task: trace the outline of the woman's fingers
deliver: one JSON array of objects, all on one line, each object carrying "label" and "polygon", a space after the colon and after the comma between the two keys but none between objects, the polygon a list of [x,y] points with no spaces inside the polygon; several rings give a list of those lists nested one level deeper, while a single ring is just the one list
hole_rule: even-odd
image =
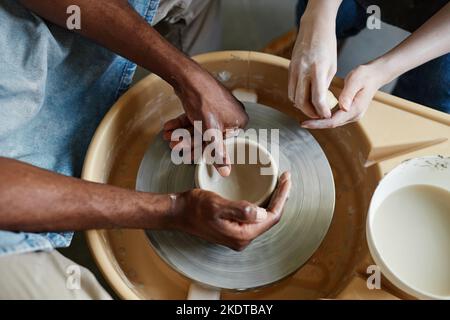
[{"label": "woman's fingers", "polygon": [[353,116],[348,112],[342,110],[338,110],[333,114],[331,118],[326,119],[310,120],[305,121],[300,125],[303,127],[309,129],[319,129],[334,128],[339,126],[345,124],[351,120]]},{"label": "woman's fingers", "polygon": [[296,64],[296,62],[292,60],[289,67],[288,84],[288,97],[291,101],[291,102],[295,103],[295,99],[297,83],[298,79],[298,70]]},{"label": "woman's fingers", "polygon": [[364,115],[370,105],[371,102],[376,92],[376,89],[370,88],[364,88],[357,93],[353,101],[351,108],[354,109],[353,116],[354,114],[352,121],[359,121]]},{"label": "woman's fingers", "polygon": [[329,84],[327,82],[327,76],[326,72],[316,71],[318,72],[314,72],[311,83],[311,99],[314,106],[316,112],[320,117],[325,118],[331,118],[331,112],[327,97]]},{"label": "woman's fingers", "polygon": [[350,72],[345,79],[344,87],[339,97],[339,104],[344,110],[349,111],[353,103],[353,101],[356,95],[366,84],[359,75],[360,66],[358,68]]},{"label": "woman's fingers", "polygon": [[294,106],[302,110],[303,106],[308,102],[309,102],[310,94],[311,83],[310,82],[310,77],[302,70],[300,70],[299,73],[299,80],[298,78],[295,94],[295,99]]},{"label": "woman's fingers", "polygon": [[311,104],[310,99],[311,84],[309,76],[306,76],[301,70],[300,74],[295,92],[295,99],[294,106],[300,110],[308,117],[314,119],[319,118],[318,114],[317,114],[313,105]]},{"label": "woman's fingers", "polygon": [[369,106],[375,92],[376,91],[366,88],[361,90],[360,90],[352,100],[349,111],[339,110],[335,112],[331,118],[327,119],[313,120],[309,120],[302,123],[302,127],[310,129],[319,129],[334,128],[353,122],[360,120]]},{"label": "woman's fingers", "polygon": [[[332,71],[320,70],[311,75],[311,71],[306,71],[298,67],[291,64],[291,68],[288,87],[288,91],[289,99],[294,102],[294,106],[303,112],[308,117],[312,119],[327,118],[331,118],[331,110],[336,104],[334,102],[331,106],[330,94],[328,88],[331,82],[330,72],[335,72],[335,68],[332,67],[328,68]],[[333,100],[335,99],[333,95]]]}]

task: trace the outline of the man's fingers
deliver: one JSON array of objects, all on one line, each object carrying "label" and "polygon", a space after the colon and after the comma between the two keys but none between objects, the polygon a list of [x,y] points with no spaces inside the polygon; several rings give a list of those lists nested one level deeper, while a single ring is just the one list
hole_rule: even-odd
[{"label": "man's fingers", "polygon": [[225,134],[224,135],[226,139],[228,138],[232,138],[238,136],[240,132],[240,128],[230,128],[225,130]]},{"label": "man's fingers", "polygon": [[258,214],[259,218],[257,223],[244,225],[242,227],[246,228],[246,232],[251,239],[253,239],[265,232],[275,225],[280,220],[283,210],[285,204],[288,198],[291,187],[291,178],[289,172],[284,172],[279,180],[279,184],[273,195],[271,200],[267,209],[262,208],[258,207]]},{"label": "man's fingers", "polygon": [[245,201],[230,201],[228,206],[223,212],[221,216],[224,220],[225,219],[236,221],[244,223],[254,223],[259,220],[257,206],[249,202]]},{"label": "man's fingers", "polygon": [[186,128],[192,126],[192,125],[189,119],[186,114],[183,114],[179,116],[166,122],[163,127],[164,132],[165,131],[169,131],[170,130],[172,131],[179,128]]},{"label": "man's fingers", "polygon": [[[171,130],[165,131],[163,133],[163,139],[166,141],[172,141],[172,135],[176,129],[175,130]],[[189,126],[191,127],[182,128],[188,130],[190,134],[192,139],[193,139],[193,134],[194,130],[193,126]]]},{"label": "man's fingers", "polygon": [[174,130],[169,130],[167,131],[163,131],[163,139],[166,141],[171,141],[172,137],[172,132],[173,134]]},{"label": "man's fingers", "polygon": [[[193,145],[195,141],[194,140],[194,129],[192,126],[184,129],[188,130],[190,137],[190,139],[186,139],[174,140],[172,142],[172,136],[170,136],[167,140],[165,136],[164,138],[165,140],[168,141],[169,141],[169,146],[172,150],[177,145],[181,148],[187,148]],[[164,137],[166,133],[164,131],[163,135]],[[170,132],[173,133],[173,131]]]},{"label": "man's fingers", "polygon": [[289,172],[285,172],[279,177],[278,185],[273,194],[267,209],[259,207],[246,201],[230,202],[230,210],[225,211],[222,217],[233,220],[235,220],[246,223],[264,223],[267,218],[271,215],[279,216],[281,213],[288,198],[291,187],[291,177]]},{"label": "man's fingers", "polygon": [[231,166],[230,164],[231,162],[227,153],[225,144],[222,135],[217,135],[219,136],[215,136],[215,140],[212,143],[214,144],[214,148],[215,156],[214,166],[218,172],[222,177],[226,177],[230,175],[231,171]]},{"label": "man's fingers", "polygon": [[291,180],[291,176],[289,172],[285,172],[280,176],[277,188],[275,191],[267,208],[267,211],[271,214],[280,215],[289,196],[292,184]]},{"label": "man's fingers", "polygon": [[227,237],[231,238],[234,243],[231,247],[237,250],[242,250],[254,239],[271,228],[279,221],[291,187],[291,180],[289,172],[284,172],[280,178],[278,186],[274,193],[270,202],[268,209],[265,209],[244,201],[235,202],[231,204],[230,210],[224,210],[222,217],[223,219],[223,232]]}]

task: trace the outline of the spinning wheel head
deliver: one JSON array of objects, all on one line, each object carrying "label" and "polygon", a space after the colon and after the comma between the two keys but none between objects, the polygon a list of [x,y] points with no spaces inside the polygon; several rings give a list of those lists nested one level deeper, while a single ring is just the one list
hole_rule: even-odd
[{"label": "spinning wheel head", "polygon": [[[246,109],[250,117],[249,127],[256,130],[263,129],[276,133],[279,139],[271,140],[269,134],[264,142],[268,150],[278,149],[278,157],[274,157],[280,172],[291,171],[292,185],[290,197],[285,206],[283,217],[277,225],[256,239],[243,252],[236,252],[223,246],[214,244],[181,232],[171,231],[146,231],[150,242],[161,257],[178,272],[197,282],[213,287],[234,290],[247,290],[269,285],[284,278],[293,273],[305,263],[319,246],[325,235],[333,217],[335,194],[333,176],[327,159],[319,144],[309,132],[299,127],[296,121],[284,114],[271,108],[258,104],[246,103]],[[160,134],[149,147],[141,163],[138,174],[136,187],[140,191],[165,193],[186,191],[194,187],[195,165],[176,165],[171,162],[171,151]]]}]

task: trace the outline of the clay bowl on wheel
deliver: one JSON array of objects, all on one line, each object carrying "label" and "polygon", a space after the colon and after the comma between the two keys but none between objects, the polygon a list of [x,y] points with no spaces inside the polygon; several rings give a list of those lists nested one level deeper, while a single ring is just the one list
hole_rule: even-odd
[{"label": "clay bowl on wheel", "polygon": [[221,177],[212,164],[214,159],[203,154],[202,161],[196,166],[195,177],[196,187],[206,190],[214,192],[227,199],[237,201],[242,200],[246,200],[260,206],[265,205],[268,201],[277,184],[278,168],[277,164],[268,150],[264,147],[256,142],[246,139],[237,137],[226,139],[226,149],[229,155],[231,154],[231,174],[227,177]]}]

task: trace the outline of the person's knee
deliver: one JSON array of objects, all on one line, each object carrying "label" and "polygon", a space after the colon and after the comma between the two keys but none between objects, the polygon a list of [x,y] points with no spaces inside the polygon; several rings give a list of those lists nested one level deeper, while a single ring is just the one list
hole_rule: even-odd
[{"label": "person's knee", "polygon": [[414,102],[431,107],[437,110],[450,113],[450,86],[447,85],[450,81],[450,53],[439,58],[435,59],[412,70],[404,74],[399,78],[393,93],[395,95]]},{"label": "person's knee", "polygon": [[51,251],[31,252],[27,253],[15,254],[0,257],[0,275],[9,275],[0,277],[0,299],[54,299],[71,300],[78,299],[82,300],[91,299],[112,299],[109,295],[98,282],[93,274],[88,270],[65,257],[56,250]]},{"label": "person's knee", "polygon": [[343,39],[358,34],[361,30],[365,28],[367,19],[367,14],[365,8],[361,5],[355,0],[343,0],[339,8],[336,19],[336,34],[338,39]]}]

